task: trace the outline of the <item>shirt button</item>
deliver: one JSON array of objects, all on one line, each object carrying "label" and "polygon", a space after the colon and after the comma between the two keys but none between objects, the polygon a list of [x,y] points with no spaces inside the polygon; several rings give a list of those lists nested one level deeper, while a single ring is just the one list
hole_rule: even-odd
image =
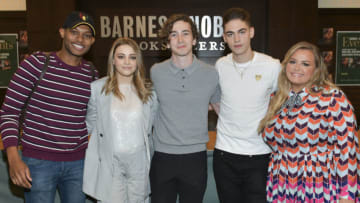
[{"label": "shirt button", "polygon": [[185,76],[183,76],[182,79],[185,79]]},{"label": "shirt button", "polygon": [[184,85],[181,86],[184,88]]}]

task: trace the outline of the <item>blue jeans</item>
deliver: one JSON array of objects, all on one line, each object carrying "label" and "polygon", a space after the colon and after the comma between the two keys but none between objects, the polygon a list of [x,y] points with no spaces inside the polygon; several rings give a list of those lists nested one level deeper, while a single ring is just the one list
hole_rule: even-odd
[{"label": "blue jeans", "polygon": [[67,161],[61,162],[36,159],[22,156],[23,161],[28,165],[32,179],[32,185],[31,189],[25,191],[25,203],[53,203],[55,198],[56,190],[58,187],[60,196],[61,202],[66,203],[85,203],[86,196],[82,191],[84,160],[74,161]]}]

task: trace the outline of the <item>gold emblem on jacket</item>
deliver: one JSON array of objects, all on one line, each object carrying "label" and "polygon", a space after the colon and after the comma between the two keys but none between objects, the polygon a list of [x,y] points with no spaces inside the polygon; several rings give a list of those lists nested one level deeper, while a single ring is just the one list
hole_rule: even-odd
[{"label": "gold emblem on jacket", "polygon": [[257,81],[261,80],[262,76],[263,75],[255,75],[255,77],[256,81]]}]

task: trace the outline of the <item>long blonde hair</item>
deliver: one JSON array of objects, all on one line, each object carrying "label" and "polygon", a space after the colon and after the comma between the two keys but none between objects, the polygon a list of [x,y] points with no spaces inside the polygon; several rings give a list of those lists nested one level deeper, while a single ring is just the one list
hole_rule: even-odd
[{"label": "long blonde hair", "polygon": [[103,86],[102,91],[107,95],[112,92],[114,95],[122,100],[124,96],[121,92],[118,87],[118,83],[116,75],[116,69],[114,63],[113,64],[114,59],[114,55],[117,48],[122,45],[128,45],[133,48],[136,54],[136,61],[137,67],[134,73],[133,79],[133,83],[140,99],[145,104],[151,96],[151,89],[152,85],[151,81],[147,81],[145,78],[145,67],[144,65],[141,51],[137,43],[133,40],[125,37],[121,37],[115,40],[109,53],[108,59],[108,63],[107,74],[108,78]]},{"label": "long blonde hair", "polygon": [[[286,75],[286,66],[293,55],[297,50],[308,50],[312,52],[314,56],[315,62],[315,70],[310,80],[306,85],[306,87],[312,95],[322,93],[324,89],[329,88],[338,88],[331,81],[327,68],[322,57],[318,48],[314,45],[308,42],[303,41],[297,43],[290,48],[285,55],[284,59],[282,62],[282,69],[279,75],[278,82],[278,89],[275,95],[271,100],[267,113],[260,123],[258,129],[258,133],[262,132],[264,128],[268,125],[275,115],[280,109],[283,103],[287,100],[291,87],[291,83]],[[318,87],[316,92],[313,87]]]}]

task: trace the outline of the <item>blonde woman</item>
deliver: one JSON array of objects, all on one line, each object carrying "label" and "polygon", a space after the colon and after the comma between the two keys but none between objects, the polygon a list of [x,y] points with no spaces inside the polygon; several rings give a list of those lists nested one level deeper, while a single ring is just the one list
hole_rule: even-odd
[{"label": "blonde woman", "polygon": [[85,193],[93,197],[102,203],[143,203],[149,194],[149,183],[148,178],[150,159],[149,136],[151,129],[153,117],[156,109],[156,99],[154,94],[151,90],[149,84],[145,82],[144,67],[140,49],[136,42],[128,38],[119,38],[113,44],[109,54],[108,63],[108,71],[107,76],[92,83],[91,88],[91,97],[88,106],[87,120],[88,130],[91,135],[88,148],[86,152],[83,189]]},{"label": "blonde woman", "polygon": [[353,108],[343,92],[330,82],[329,75],[326,67],[317,47],[307,42],[299,42],[291,47],[285,56],[282,70],[279,76],[278,85],[278,90],[272,100],[267,114],[259,126],[259,131],[263,131],[263,137],[266,143],[270,145],[273,151],[269,165],[267,184],[267,202],[274,202],[355,202],[359,195],[360,183],[359,178],[360,156],[355,118]]}]

